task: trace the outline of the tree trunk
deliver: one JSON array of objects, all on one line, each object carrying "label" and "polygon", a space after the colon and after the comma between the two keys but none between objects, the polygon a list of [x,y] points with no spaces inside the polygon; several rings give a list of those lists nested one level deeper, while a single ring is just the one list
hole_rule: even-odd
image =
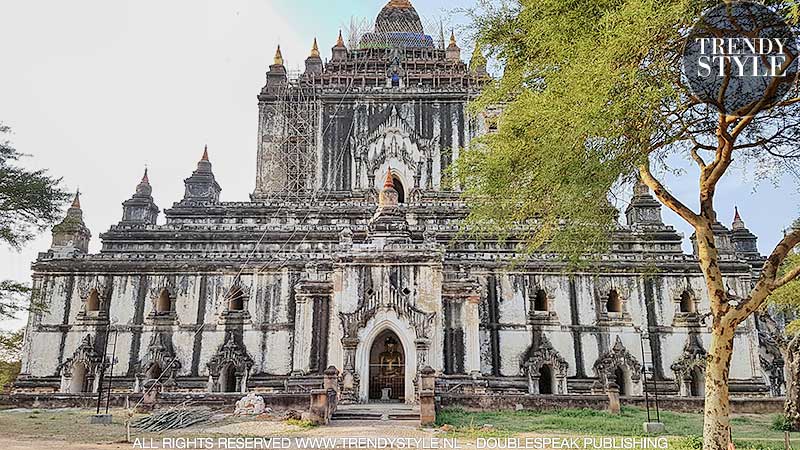
[{"label": "tree trunk", "polygon": [[712,338],[706,366],[705,383],[704,430],[703,450],[727,450],[730,438],[730,424],[729,379],[729,369],[733,346],[735,327],[718,323],[712,328]]},{"label": "tree trunk", "polygon": [[800,337],[796,336],[789,341],[788,349],[784,354],[786,371],[785,375],[786,387],[785,416],[787,421],[791,426],[791,431],[800,431],[800,354],[797,353],[800,351]]}]

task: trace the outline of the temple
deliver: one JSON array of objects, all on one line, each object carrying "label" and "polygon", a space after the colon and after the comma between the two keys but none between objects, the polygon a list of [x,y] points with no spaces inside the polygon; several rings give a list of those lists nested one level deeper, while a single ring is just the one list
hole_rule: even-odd
[{"label": "temple", "polygon": [[[392,0],[378,13],[373,30],[345,41],[340,32],[325,61],[315,38],[301,74],[290,75],[278,48],[258,96],[258,138],[255,187],[248,201],[224,201],[211,164],[237,164],[215,158],[207,148],[186,180],[184,197],[162,212],[154,202],[147,172],[122,205],[121,221],[100,235],[102,250],[88,254],[89,233],[77,195],[61,224],[53,227],[53,245],[33,263],[34,296],[48,309],[30,315],[25,336],[22,372],[14,388],[18,392],[77,394],[96,391],[102,373],[111,359],[108,339],[117,338],[112,384],[116,392],[139,392],[155,384],[162,390],[189,394],[215,392],[289,392],[320,387],[326,367],[338,368],[342,402],[417,401],[420,370],[429,365],[436,373],[437,390],[469,394],[511,392],[539,395],[587,394],[618,386],[624,398],[656,389],[664,396],[703,396],[704,363],[710,337],[709,302],[696,256],[682,251],[682,236],[662,220],[660,204],[640,182],[612,239],[610,252],[595,258],[592,271],[569,271],[557,255],[536,254],[520,258],[518,238],[476,240],[458,231],[468,209],[457,187],[447,181],[447,169],[475,137],[496,129],[497,111],[468,115],[466,107],[491,80],[478,47],[465,62],[454,35],[428,34],[409,0]],[[757,326],[751,318],[737,328],[730,386],[731,396],[780,396],[783,382],[780,364],[763,362]],[[749,291],[764,261],[738,210],[731,229],[717,223],[719,256],[728,289],[741,295]]]}]

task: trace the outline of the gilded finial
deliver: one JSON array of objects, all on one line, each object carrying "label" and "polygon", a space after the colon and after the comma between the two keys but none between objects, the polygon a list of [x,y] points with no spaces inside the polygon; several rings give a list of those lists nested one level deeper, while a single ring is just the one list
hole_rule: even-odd
[{"label": "gilded finial", "polygon": [[391,0],[387,3],[386,7],[393,8],[412,8],[412,6],[409,0]]},{"label": "gilded finial", "polygon": [[284,63],[280,47],[278,44],[277,49],[274,58],[274,64],[272,65],[283,65]]},{"label": "gilded finial", "polygon": [[338,39],[337,37],[336,47],[345,47],[341,29],[340,31],[339,29]]},{"label": "gilded finial", "polygon": [[310,56],[316,58],[320,57],[320,54],[318,46],[317,40],[318,39],[314,38],[313,45],[312,47]]},{"label": "gilded finial", "polygon": [[455,47],[456,45],[456,41],[455,36],[453,31],[451,29],[451,33],[449,45],[452,47]]},{"label": "gilded finial", "polygon": [[71,208],[76,208],[80,209],[81,208],[80,201],[80,191],[78,187],[75,194],[74,199],[71,205]]},{"label": "gilded finial", "polygon": [[208,149],[207,145],[205,145],[204,150],[204,152],[201,159],[203,161],[209,161],[208,152],[207,147]]},{"label": "gilded finial", "polygon": [[738,208],[738,206],[735,206],[735,212],[734,221],[740,221],[742,220],[739,213]]},{"label": "gilded finial", "polygon": [[145,168],[143,176],[141,182],[143,184],[149,184],[148,170],[149,169]]}]

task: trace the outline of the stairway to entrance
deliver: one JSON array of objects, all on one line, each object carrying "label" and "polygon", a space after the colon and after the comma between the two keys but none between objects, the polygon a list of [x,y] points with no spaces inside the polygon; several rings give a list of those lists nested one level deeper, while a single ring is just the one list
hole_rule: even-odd
[{"label": "stairway to entrance", "polygon": [[370,403],[367,404],[339,405],[334,413],[332,417],[332,421],[420,421],[420,414],[418,406],[399,403]]}]

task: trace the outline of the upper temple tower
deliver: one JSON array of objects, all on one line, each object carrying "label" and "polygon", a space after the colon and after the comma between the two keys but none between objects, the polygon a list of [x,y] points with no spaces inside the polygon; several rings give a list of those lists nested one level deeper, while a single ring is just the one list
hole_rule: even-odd
[{"label": "upper temple tower", "polygon": [[256,200],[272,197],[310,197],[320,192],[336,193],[336,197],[375,197],[382,189],[384,175],[390,167],[403,204],[429,191],[440,191],[445,170],[473,137],[487,130],[481,119],[468,117],[465,110],[467,102],[478,94],[489,78],[485,71],[472,70],[460,57],[460,49],[453,34],[449,46],[437,45],[425,29],[423,20],[409,0],[390,0],[377,15],[373,29],[361,35],[350,33],[346,42],[341,33],[332,42],[331,54],[322,55],[313,36],[308,37],[314,44],[309,54],[296,56],[295,60],[305,60],[304,72],[293,75],[284,65],[282,54],[278,51],[267,73],[266,82],[259,95],[259,123],[256,185],[252,198]]}]

